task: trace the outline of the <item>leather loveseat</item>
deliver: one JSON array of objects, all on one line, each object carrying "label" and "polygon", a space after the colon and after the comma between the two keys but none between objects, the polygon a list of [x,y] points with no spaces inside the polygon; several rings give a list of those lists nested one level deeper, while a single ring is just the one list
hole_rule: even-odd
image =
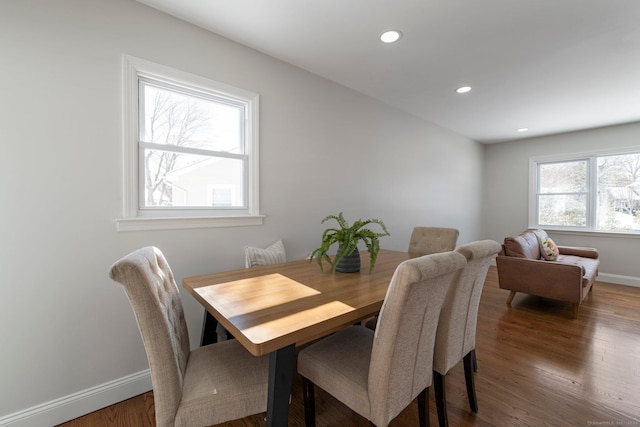
[{"label": "leather loveseat", "polygon": [[545,243],[545,249],[549,248],[549,239],[547,234],[543,229],[525,231],[519,235],[505,238],[502,251],[497,257],[496,261],[500,288],[511,291],[506,303],[510,305],[517,291],[541,297],[572,303],[573,307],[573,318],[577,318],[580,304],[591,290],[598,273],[599,263],[599,254],[596,248],[557,246],[556,254],[557,260],[547,260],[543,257],[544,253],[541,249],[541,243]]}]

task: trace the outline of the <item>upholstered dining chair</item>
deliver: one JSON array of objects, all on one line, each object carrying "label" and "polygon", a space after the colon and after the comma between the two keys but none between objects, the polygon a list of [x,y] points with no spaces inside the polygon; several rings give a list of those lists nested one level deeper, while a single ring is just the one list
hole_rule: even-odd
[{"label": "upholstered dining chair", "polygon": [[392,278],[379,315],[380,321],[376,331],[360,326],[350,326],[299,351],[297,368],[303,379],[306,427],[315,426],[314,384],[323,389],[378,427],[384,427],[415,399],[418,399],[420,427],[428,425],[428,408],[426,404],[429,388],[432,383],[432,363],[435,334],[442,304],[454,273],[466,264],[465,257],[453,251],[406,260],[398,266]]},{"label": "upholstered dining chair", "polygon": [[267,411],[268,357],[254,357],[235,340],[228,341],[190,350],[189,336],[178,289],[171,270],[161,251],[154,247],[145,247],[129,254],[112,265],[109,275],[113,280],[122,284],[132,306],[143,341],[149,363],[153,388],[156,422],[156,426],[206,426],[229,421]]},{"label": "upholstered dining chair", "polygon": [[[409,244],[408,252],[414,255],[421,256],[436,253],[452,251],[455,249],[459,234],[458,230],[453,228],[429,227],[415,226],[412,232]],[[364,322],[365,326],[371,329],[375,330],[378,319],[378,314]]]},{"label": "upholstered dining chair", "polygon": [[491,262],[501,250],[501,245],[497,242],[490,240],[483,240],[456,247],[455,252],[462,254],[467,259],[467,264],[463,269],[456,272],[442,307],[436,335],[433,364],[435,397],[438,416],[440,426],[448,426],[446,407],[445,376],[450,369],[463,361],[468,399],[471,410],[477,412],[478,408],[473,375],[477,368],[475,349],[476,328],[479,304],[487,273]]},{"label": "upholstered dining chair", "polygon": [[416,226],[413,230],[410,239],[408,252],[413,254],[424,255],[442,252],[453,251],[456,247],[459,231],[453,228],[433,227],[428,227]]}]

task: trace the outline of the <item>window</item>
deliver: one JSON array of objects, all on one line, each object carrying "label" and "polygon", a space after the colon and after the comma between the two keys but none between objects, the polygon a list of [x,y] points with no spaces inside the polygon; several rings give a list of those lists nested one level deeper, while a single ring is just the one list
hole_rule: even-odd
[{"label": "window", "polygon": [[258,95],[250,92],[136,58],[126,56],[124,61],[125,135],[125,195],[124,218],[118,220],[118,230],[200,227],[262,224],[262,218],[258,213]]},{"label": "window", "polygon": [[585,159],[576,161],[538,164],[538,224],[547,226],[587,227],[588,199],[588,163]]},{"label": "window", "polygon": [[531,159],[531,177],[530,222],[532,227],[556,229],[627,233],[640,233],[640,152],[629,152],[612,154],[592,155],[552,160],[546,159]]}]

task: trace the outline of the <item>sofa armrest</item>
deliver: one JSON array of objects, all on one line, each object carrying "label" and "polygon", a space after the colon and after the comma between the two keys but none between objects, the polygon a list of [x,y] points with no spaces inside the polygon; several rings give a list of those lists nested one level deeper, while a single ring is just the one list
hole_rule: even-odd
[{"label": "sofa armrest", "polygon": [[500,288],[563,301],[579,303],[582,299],[582,279],[585,271],[582,266],[574,264],[567,264],[558,262],[505,256],[497,256],[496,261]]},{"label": "sofa armrest", "polygon": [[565,255],[571,255],[588,258],[597,259],[599,258],[599,253],[597,249],[593,248],[585,247],[563,246],[557,246],[560,254]]}]

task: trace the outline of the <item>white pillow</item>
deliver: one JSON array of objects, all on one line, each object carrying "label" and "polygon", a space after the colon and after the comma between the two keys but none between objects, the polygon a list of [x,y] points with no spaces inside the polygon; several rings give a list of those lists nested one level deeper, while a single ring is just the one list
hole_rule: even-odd
[{"label": "white pillow", "polygon": [[281,240],[279,240],[265,249],[254,247],[245,247],[245,256],[246,262],[245,264],[247,268],[265,265],[277,264],[286,262],[286,255],[284,246]]}]

